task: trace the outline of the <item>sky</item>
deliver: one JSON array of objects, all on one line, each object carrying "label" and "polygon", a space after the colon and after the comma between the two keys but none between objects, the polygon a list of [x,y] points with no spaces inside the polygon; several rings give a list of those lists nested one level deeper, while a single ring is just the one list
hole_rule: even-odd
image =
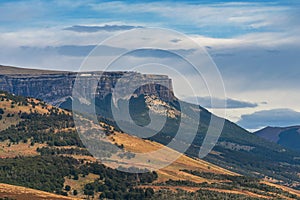
[{"label": "sky", "polygon": [[[67,70],[77,71],[86,57],[100,42],[124,32],[144,27],[152,27],[170,29],[185,34],[205,49],[217,67],[223,80],[226,93],[226,97],[213,96],[209,97],[205,92],[196,94],[199,103],[214,113],[225,117],[235,122],[249,130],[255,130],[267,126],[287,126],[300,124],[300,93],[299,88],[300,78],[300,5],[297,0],[234,1],[220,0],[200,1],[122,1],[68,0],[62,1],[56,0],[42,1],[32,0],[24,1],[10,0],[1,0],[0,8],[0,64],[32,68]],[[174,88],[176,95],[187,101],[193,101],[191,96],[180,88],[180,84],[176,83]],[[106,57],[111,57],[114,53],[122,51],[121,47],[107,45],[102,49]],[[212,98],[217,102],[226,99],[227,105],[226,114],[221,113],[222,106],[212,108],[210,102]],[[155,52],[151,52],[151,59],[159,61],[167,59]],[[176,49],[186,55],[194,51],[192,47]],[[136,59],[149,59],[149,55],[140,54],[135,55]],[[193,79],[190,71],[186,68],[184,76],[189,79]],[[169,56],[168,64],[179,65],[173,58]],[[160,42],[166,40],[171,38],[161,37]],[[178,42],[173,38],[173,43]]]}]

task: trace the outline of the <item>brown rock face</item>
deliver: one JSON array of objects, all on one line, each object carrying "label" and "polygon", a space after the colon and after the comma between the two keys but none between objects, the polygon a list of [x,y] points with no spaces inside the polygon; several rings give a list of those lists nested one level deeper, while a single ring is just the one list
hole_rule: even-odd
[{"label": "brown rock face", "polygon": [[132,72],[88,72],[84,73],[64,72],[48,72],[50,73],[36,74],[32,73],[28,74],[0,74],[0,90],[7,91],[17,95],[19,95],[37,98],[53,104],[59,103],[72,95],[74,83],[77,77],[79,85],[77,92],[91,95],[96,94],[97,97],[102,98],[113,92],[118,80],[121,80],[119,84],[122,91],[126,93],[127,92],[126,88],[130,85],[141,85],[132,93],[137,96],[142,94],[147,95],[155,95],[166,101],[170,101],[175,98],[174,96],[171,79],[167,76],[163,75],[149,75]]}]

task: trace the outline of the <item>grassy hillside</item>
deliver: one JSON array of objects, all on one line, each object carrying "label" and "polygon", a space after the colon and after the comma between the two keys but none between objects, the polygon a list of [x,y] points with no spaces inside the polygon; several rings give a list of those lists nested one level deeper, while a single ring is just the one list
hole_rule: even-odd
[{"label": "grassy hillside", "polygon": [[[243,175],[270,180],[274,182],[298,189],[300,188],[300,178],[298,174],[300,167],[299,153],[287,149],[279,145],[267,141],[229,121],[225,119],[225,123],[220,137],[217,143],[214,147],[211,153],[204,158],[206,161]],[[131,98],[129,104],[131,109],[130,114],[134,122],[141,125],[147,125],[150,119],[148,113],[149,110],[156,112],[155,108],[151,107],[151,104],[164,106],[168,111],[168,117],[166,123],[161,131],[148,140],[154,141],[164,145],[168,145],[176,135],[179,127],[186,134],[180,138],[180,142],[187,144],[186,139],[192,137],[192,127],[196,122],[195,121],[200,115],[200,122],[196,136],[186,153],[189,157],[198,158],[199,151],[207,132],[212,115],[209,111],[199,106],[176,100],[169,102],[164,102],[155,99],[149,101],[149,97],[141,95],[135,98]],[[96,99],[96,110],[100,120],[113,126],[118,130],[118,127],[114,121],[111,111],[111,95],[107,95],[104,99]],[[80,104],[85,108],[83,112],[87,112],[91,109],[86,105]],[[128,121],[122,123],[129,128],[132,126]],[[187,112],[180,115],[183,106]],[[186,118],[186,123],[182,123],[182,117]],[[118,105],[125,104],[121,100]],[[70,101],[66,105],[72,105]],[[158,111],[156,115],[161,115]]]},{"label": "grassy hillside", "polygon": [[[145,188],[152,187],[156,192],[165,189],[172,191],[176,191],[181,190],[193,193],[193,198],[201,193],[212,192],[212,191],[217,193],[223,192],[227,198],[237,198],[242,199],[246,197],[267,199],[270,198],[281,198],[292,199],[300,197],[300,192],[287,187],[281,186],[254,178],[245,177],[215,165],[199,159],[193,159],[184,155],[167,167],[164,168],[157,171],[158,179],[154,182],[154,186],[139,186]],[[145,140],[122,133],[116,132],[110,136],[112,140],[120,145],[121,144],[131,152],[146,153],[144,152],[154,151],[163,147],[160,143]],[[185,193],[182,194],[186,198],[188,198]],[[159,158],[148,158],[154,160]],[[214,196],[212,193],[210,197]]]},{"label": "grassy hillside", "polygon": [[[247,199],[284,198],[296,199],[299,194],[287,188],[280,188],[277,184],[270,185],[268,181],[245,177],[205,161],[182,156],[169,166],[155,172],[140,173],[139,175],[122,172],[105,166],[101,163],[96,161],[84,147],[75,130],[72,115],[68,112],[48,105],[38,100],[14,96],[7,93],[1,93],[0,108],[4,111],[2,119],[5,125],[0,132],[0,182],[7,184],[22,186],[53,193],[81,199],[91,197],[117,199],[193,199],[197,198],[206,199],[224,199],[228,198]],[[135,153],[149,151],[162,148],[162,144],[153,141],[145,140],[118,131],[103,121],[101,127],[107,129],[109,133],[109,143],[124,147],[121,153],[128,152]],[[27,195],[35,199],[41,198],[32,195],[31,190],[13,186],[6,186],[14,189],[4,191],[0,189],[0,197],[9,197],[17,199],[21,199]],[[117,158],[106,152],[102,152],[113,162],[120,162]],[[9,115],[14,115],[15,122],[8,120]],[[160,162],[159,158],[151,158],[151,162]],[[143,166],[137,166],[137,170],[144,170]],[[123,167],[128,166],[123,162]],[[63,198],[57,195],[57,199]],[[41,193],[46,195],[49,200],[47,193]],[[41,194],[36,191],[36,195]]]},{"label": "grassy hillside", "polygon": [[67,197],[46,192],[32,189],[24,187],[11,185],[7,184],[0,183],[0,199],[4,199],[11,200],[15,199],[20,200],[65,200],[78,199],[76,198],[72,197]]},{"label": "grassy hillside", "polygon": [[26,115],[28,115],[32,113],[43,115],[50,115],[51,112],[56,112],[60,113],[64,112],[67,113],[67,112],[60,109],[47,104],[46,103],[36,99],[17,96],[15,96],[6,92],[1,92],[0,95],[0,130],[4,130],[8,128],[13,125],[17,125],[22,119]]}]

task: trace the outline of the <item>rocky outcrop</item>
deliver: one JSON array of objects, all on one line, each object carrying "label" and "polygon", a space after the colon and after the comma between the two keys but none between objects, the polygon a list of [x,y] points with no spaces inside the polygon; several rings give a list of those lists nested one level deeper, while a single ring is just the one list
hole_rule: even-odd
[{"label": "rocky outcrop", "polygon": [[82,93],[87,93],[91,95],[95,94],[96,90],[96,97],[103,98],[108,94],[112,93],[119,79],[122,80],[122,87],[124,87],[124,92],[129,83],[137,83],[142,85],[135,90],[134,95],[138,95],[142,94],[147,95],[155,95],[166,101],[170,101],[175,98],[173,92],[171,79],[167,76],[163,75],[149,75],[132,72],[88,72],[84,73],[64,72],[65,73],[60,72],[56,73],[51,72],[49,73],[40,73],[36,74],[32,73],[28,74],[0,74],[0,89],[17,95],[33,97],[43,100],[49,103],[55,104],[71,96],[75,80],[77,79],[80,86],[77,92]]}]

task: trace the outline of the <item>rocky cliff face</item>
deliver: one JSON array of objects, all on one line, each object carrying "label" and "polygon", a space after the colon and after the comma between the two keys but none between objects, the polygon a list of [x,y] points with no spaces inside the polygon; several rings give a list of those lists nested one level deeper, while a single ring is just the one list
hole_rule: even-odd
[{"label": "rocky cliff face", "polygon": [[[96,87],[96,97],[103,98],[108,94],[112,93],[116,84],[117,84],[118,80],[126,75],[127,79],[122,79],[122,84],[125,89],[128,84],[133,82],[137,82],[142,85],[135,90],[134,95],[138,95],[142,94],[149,95],[155,95],[166,101],[169,101],[175,98],[173,92],[171,79],[163,75],[148,75],[132,72],[107,72],[101,73],[97,72],[79,73],[71,73],[67,72],[63,73],[57,73],[49,72],[51,73],[41,74],[0,74],[0,90],[7,91],[17,95],[28,96],[40,99],[52,104],[58,104],[68,97],[72,96],[73,87],[76,77],[80,84],[82,85],[77,92],[82,93],[87,93],[91,95],[95,94],[95,85]],[[145,82],[145,85],[141,84]]]}]

